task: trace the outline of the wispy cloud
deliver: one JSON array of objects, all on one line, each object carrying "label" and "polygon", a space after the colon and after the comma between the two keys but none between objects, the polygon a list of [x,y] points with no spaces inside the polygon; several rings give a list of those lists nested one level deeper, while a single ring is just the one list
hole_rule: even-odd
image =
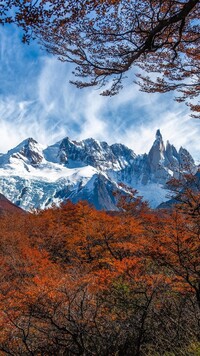
[{"label": "wispy cloud", "polygon": [[1,80],[0,99],[0,131],[1,135],[0,146],[0,151],[5,151],[26,138],[32,136],[41,143],[51,144],[66,136],[76,139],[91,137],[111,143],[116,142],[121,142],[132,148],[139,154],[149,150],[155,135],[156,128],[160,128],[165,140],[169,139],[176,147],[185,146],[198,160],[200,149],[200,121],[189,118],[189,113],[185,107],[173,101],[172,95],[142,94],[135,85],[128,83],[119,95],[111,98],[106,98],[99,95],[99,91],[90,89],[80,90],[69,84],[71,69],[69,64],[59,62],[56,58],[51,57],[40,51],[35,44],[28,47],[21,44],[17,30],[6,30],[2,29],[1,35],[0,60],[0,76]]}]

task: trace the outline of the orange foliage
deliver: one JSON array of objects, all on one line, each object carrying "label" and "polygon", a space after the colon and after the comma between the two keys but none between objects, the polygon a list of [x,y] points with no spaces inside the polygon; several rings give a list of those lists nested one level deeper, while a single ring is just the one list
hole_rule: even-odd
[{"label": "orange foliage", "polygon": [[[19,217],[15,215],[2,217],[0,221],[1,227],[0,233],[1,241],[0,322],[1,329],[0,348],[3,354],[44,354],[58,354],[64,352],[82,354],[89,354],[92,349],[94,355],[111,355],[122,349],[123,356],[127,354],[139,355],[142,349],[147,350],[150,345],[160,353],[162,347],[175,347],[173,331],[177,333],[178,324],[182,319],[186,326],[181,329],[181,342],[187,344],[187,332],[195,335],[200,307],[200,294],[199,223],[199,217],[196,213],[191,220],[191,210],[177,206],[172,212],[155,212],[141,206],[140,202],[125,202],[122,212],[114,214],[99,212],[82,202],[76,204],[68,203],[60,208],[53,208],[34,215],[24,215]],[[150,344],[146,346],[145,336],[147,332]],[[192,306],[190,318],[187,320],[187,311]],[[166,342],[166,327],[171,338]],[[125,343],[128,336],[133,341],[129,344]],[[176,320],[172,328],[171,320]],[[155,333],[158,341],[155,345]]]}]

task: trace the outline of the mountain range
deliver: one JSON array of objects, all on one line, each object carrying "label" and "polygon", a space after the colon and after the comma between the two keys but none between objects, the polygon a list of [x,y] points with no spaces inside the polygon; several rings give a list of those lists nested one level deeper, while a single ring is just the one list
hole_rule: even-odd
[{"label": "mountain range", "polygon": [[150,206],[154,208],[169,199],[170,191],[168,191],[166,183],[173,177],[180,178],[184,173],[189,172],[195,174],[198,168],[189,152],[181,147],[178,151],[170,142],[164,143],[161,132],[157,129],[155,140],[149,152],[141,155],[136,155],[133,150],[122,144],[115,144],[109,145],[105,142],[100,142],[91,138],[80,141],[70,140],[68,137],[50,146],[45,147],[32,138],[28,138],[5,154],[0,154],[0,192],[13,203],[22,208],[29,211],[33,209],[44,209],[54,205],[58,205],[68,199],[74,202],[81,200],[86,200],[98,209],[111,210],[117,210],[115,192],[119,191],[127,194],[129,188],[137,189],[139,195],[149,202]]}]

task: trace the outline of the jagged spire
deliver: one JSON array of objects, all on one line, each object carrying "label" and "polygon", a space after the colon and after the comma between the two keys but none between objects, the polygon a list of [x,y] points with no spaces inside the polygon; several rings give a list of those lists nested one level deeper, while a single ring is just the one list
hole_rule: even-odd
[{"label": "jagged spire", "polygon": [[156,146],[157,147],[159,151],[164,152],[165,150],[165,148],[161,132],[160,133],[160,129],[157,129],[155,139],[153,146]]},{"label": "jagged spire", "polygon": [[149,163],[151,168],[152,173],[153,172],[158,169],[159,169],[161,160],[163,160],[165,155],[165,147],[163,141],[162,136],[159,129],[156,132],[156,138],[151,149],[150,150],[148,156]]},{"label": "jagged spire", "polygon": [[156,139],[162,139],[162,135],[161,134],[160,129],[157,129],[156,134]]}]

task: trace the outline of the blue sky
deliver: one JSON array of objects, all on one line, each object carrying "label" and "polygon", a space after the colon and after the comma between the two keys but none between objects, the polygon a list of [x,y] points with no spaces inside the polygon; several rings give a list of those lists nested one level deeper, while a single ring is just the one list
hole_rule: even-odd
[{"label": "blue sky", "polygon": [[136,85],[131,84],[133,77],[131,72],[122,92],[117,96],[110,98],[100,96],[98,90],[89,88],[81,90],[76,88],[69,83],[72,68],[70,64],[60,62],[54,57],[41,50],[36,42],[32,42],[29,46],[21,43],[19,29],[10,26],[0,28],[0,136],[0,152],[5,152],[28,137],[32,137],[43,144],[51,144],[67,136],[75,140],[91,137],[111,143],[120,142],[130,147],[137,153],[148,152],[154,139],[156,130],[160,128],[165,141],[168,140],[178,148],[182,146],[188,149],[196,160],[200,160],[200,120],[191,119],[187,107],[183,104],[179,104],[174,101],[172,94],[151,94],[141,93]]}]

